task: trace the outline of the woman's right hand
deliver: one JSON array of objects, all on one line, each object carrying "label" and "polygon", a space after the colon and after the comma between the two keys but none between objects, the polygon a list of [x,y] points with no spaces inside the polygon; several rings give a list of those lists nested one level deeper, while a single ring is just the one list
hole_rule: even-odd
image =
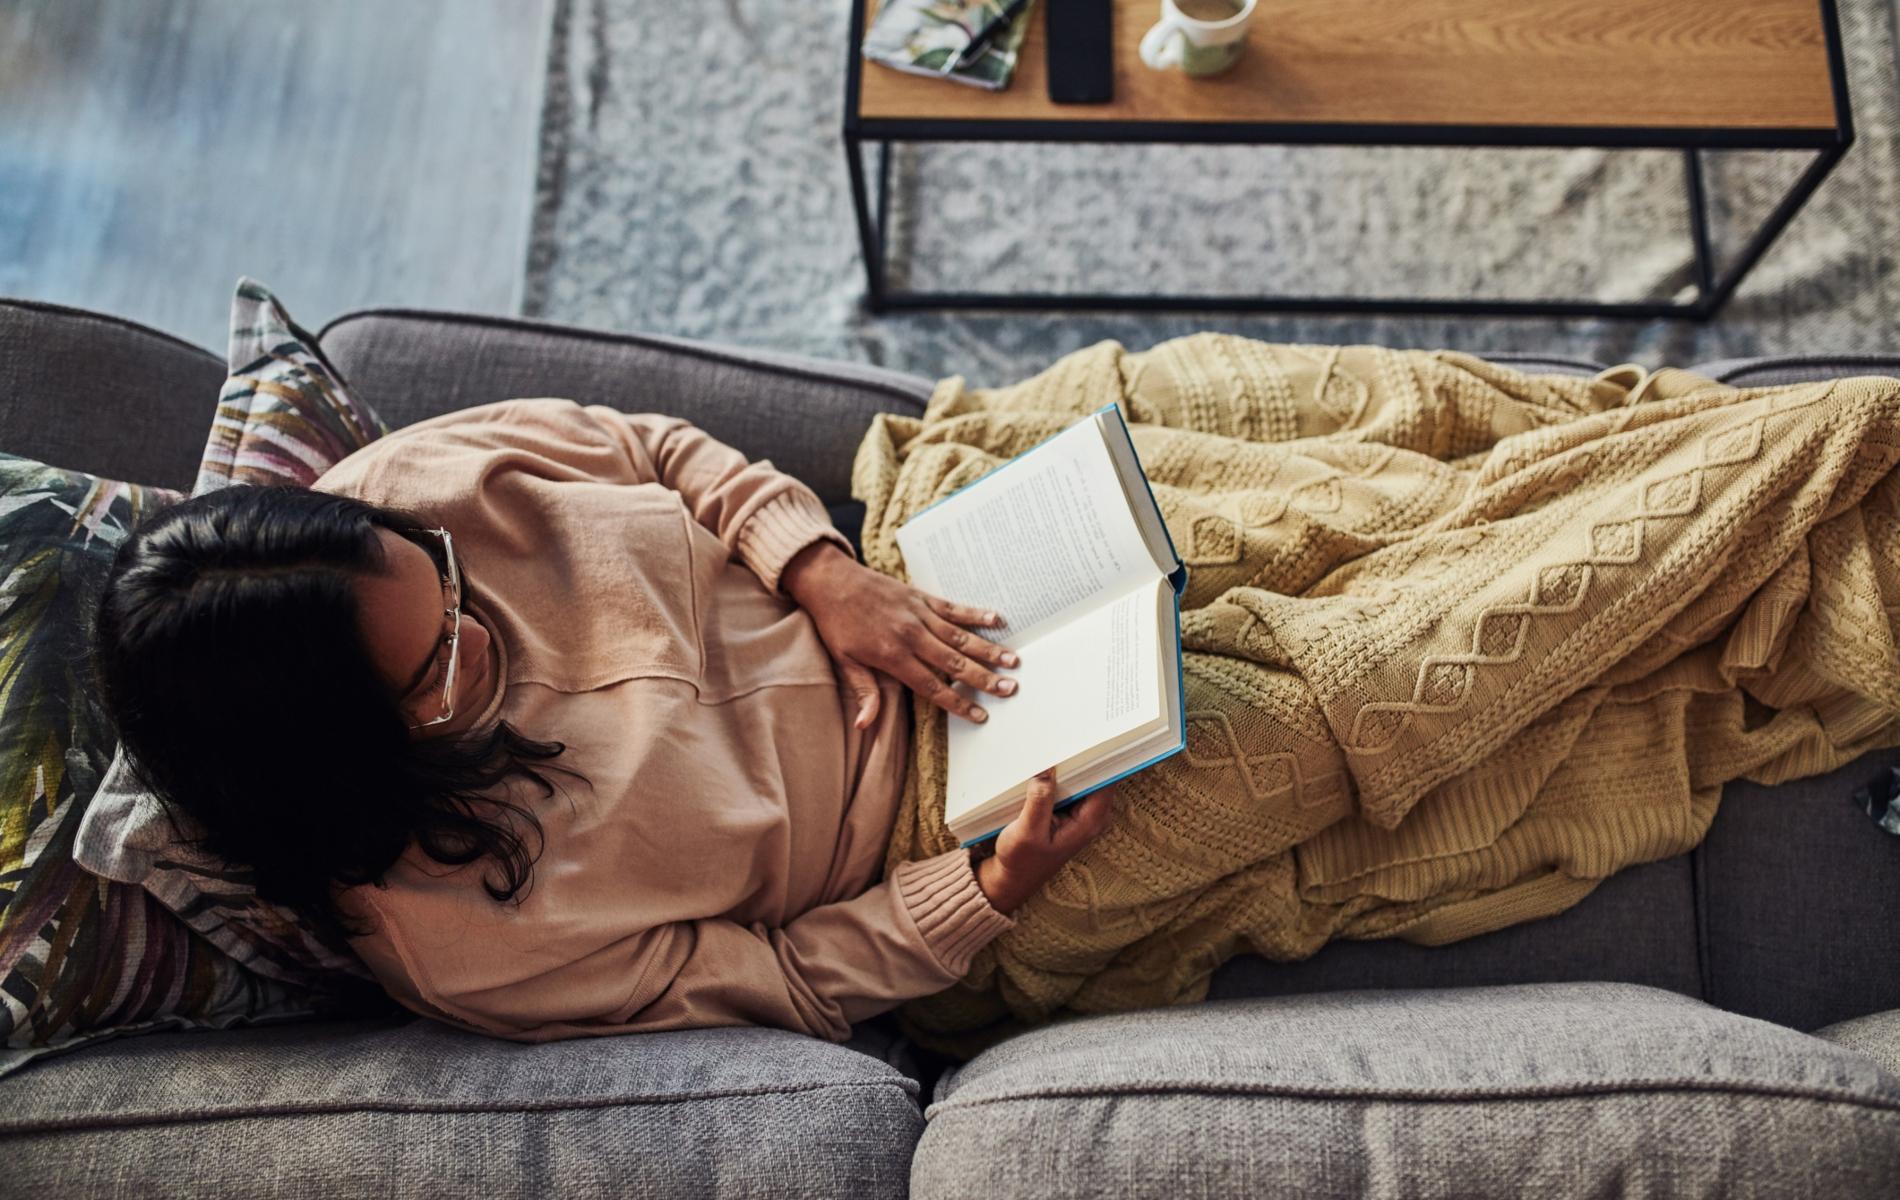
[{"label": "woman's right hand", "polygon": [[976,868],[977,883],[995,909],[1007,915],[1030,897],[1070,859],[1107,827],[1113,815],[1112,786],[1100,789],[1059,815],[1054,810],[1057,787],[1052,768],[1031,779],[1024,809],[999,834],[994,855],[981,861]]}]

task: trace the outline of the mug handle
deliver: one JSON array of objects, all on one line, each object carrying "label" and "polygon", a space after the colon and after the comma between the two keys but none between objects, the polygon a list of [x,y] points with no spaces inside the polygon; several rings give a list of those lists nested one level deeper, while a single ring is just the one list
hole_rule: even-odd
[{"label": "mug handle", "polygon": [[1187,39],[1184,27],[1172,16],[1166,16],[1144,35],[1139,45],[1138,55],[1146,65],[1157,70],[1182,66]]}]

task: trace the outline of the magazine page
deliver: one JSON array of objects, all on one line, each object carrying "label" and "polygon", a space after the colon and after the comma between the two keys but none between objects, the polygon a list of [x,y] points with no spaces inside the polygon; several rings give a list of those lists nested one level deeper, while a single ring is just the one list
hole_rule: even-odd
[{"label": "magazine page", "polygon": [[1009,0],[884,0],[865,38],[862,51],[867,59],[901,70],[995,90],[1005,87],[1012,77],[1034,2],[1022,4],[1008,28],[992,36],[986,48],[972,61],[959,67],[953,64],[979,33],[994,19],[1007,15]]}]

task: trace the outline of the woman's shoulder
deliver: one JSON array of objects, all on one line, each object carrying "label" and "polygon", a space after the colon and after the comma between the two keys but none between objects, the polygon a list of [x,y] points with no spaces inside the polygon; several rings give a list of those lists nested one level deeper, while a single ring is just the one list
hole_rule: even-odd
[{"label": "woman's shoulder", "polygon": [[399,429],[359,449],[328,469],[312,485],[313,489],[398,508],[430,510],[477,500],[498,461],[532,462],[604,457],[611,452],[611,437],[578,401],[559,398],[525,398],[500,401],[445,413]]},{"label": "woman's shoulder", "polygon": [[461,444],[474,446],[502,444],[512,433],[541,428],[582,428],[587,421],[586,408],[576,400],[552,397],[537,397],[500,400],[444,412],[401,427],[365,445],[344,458],[317,481],[319,485],[331,477],[347,474],[347,468],[359,468],[413,449],[419,443]]},{"label": "woman's shoulder", "polygon": [[416,435],[445,430],[463,429],[477,431],[481,429],[514,425],[570,421],[585,413],[586,407],[576,400],[557,397],[521,397],[489,402],[444,412],[406,426],[392,434]]}]

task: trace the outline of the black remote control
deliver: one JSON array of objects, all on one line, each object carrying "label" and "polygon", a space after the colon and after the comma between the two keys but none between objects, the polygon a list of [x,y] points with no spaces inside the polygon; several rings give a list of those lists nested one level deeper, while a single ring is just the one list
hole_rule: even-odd
[{"label": "black remote control", "polygon": [[1046,15],[1046,58],[1049,98],[1056,103],[1105,103],[1113,98],[1112,22],[1114,6],[1112,0],[1044,0]]}]

